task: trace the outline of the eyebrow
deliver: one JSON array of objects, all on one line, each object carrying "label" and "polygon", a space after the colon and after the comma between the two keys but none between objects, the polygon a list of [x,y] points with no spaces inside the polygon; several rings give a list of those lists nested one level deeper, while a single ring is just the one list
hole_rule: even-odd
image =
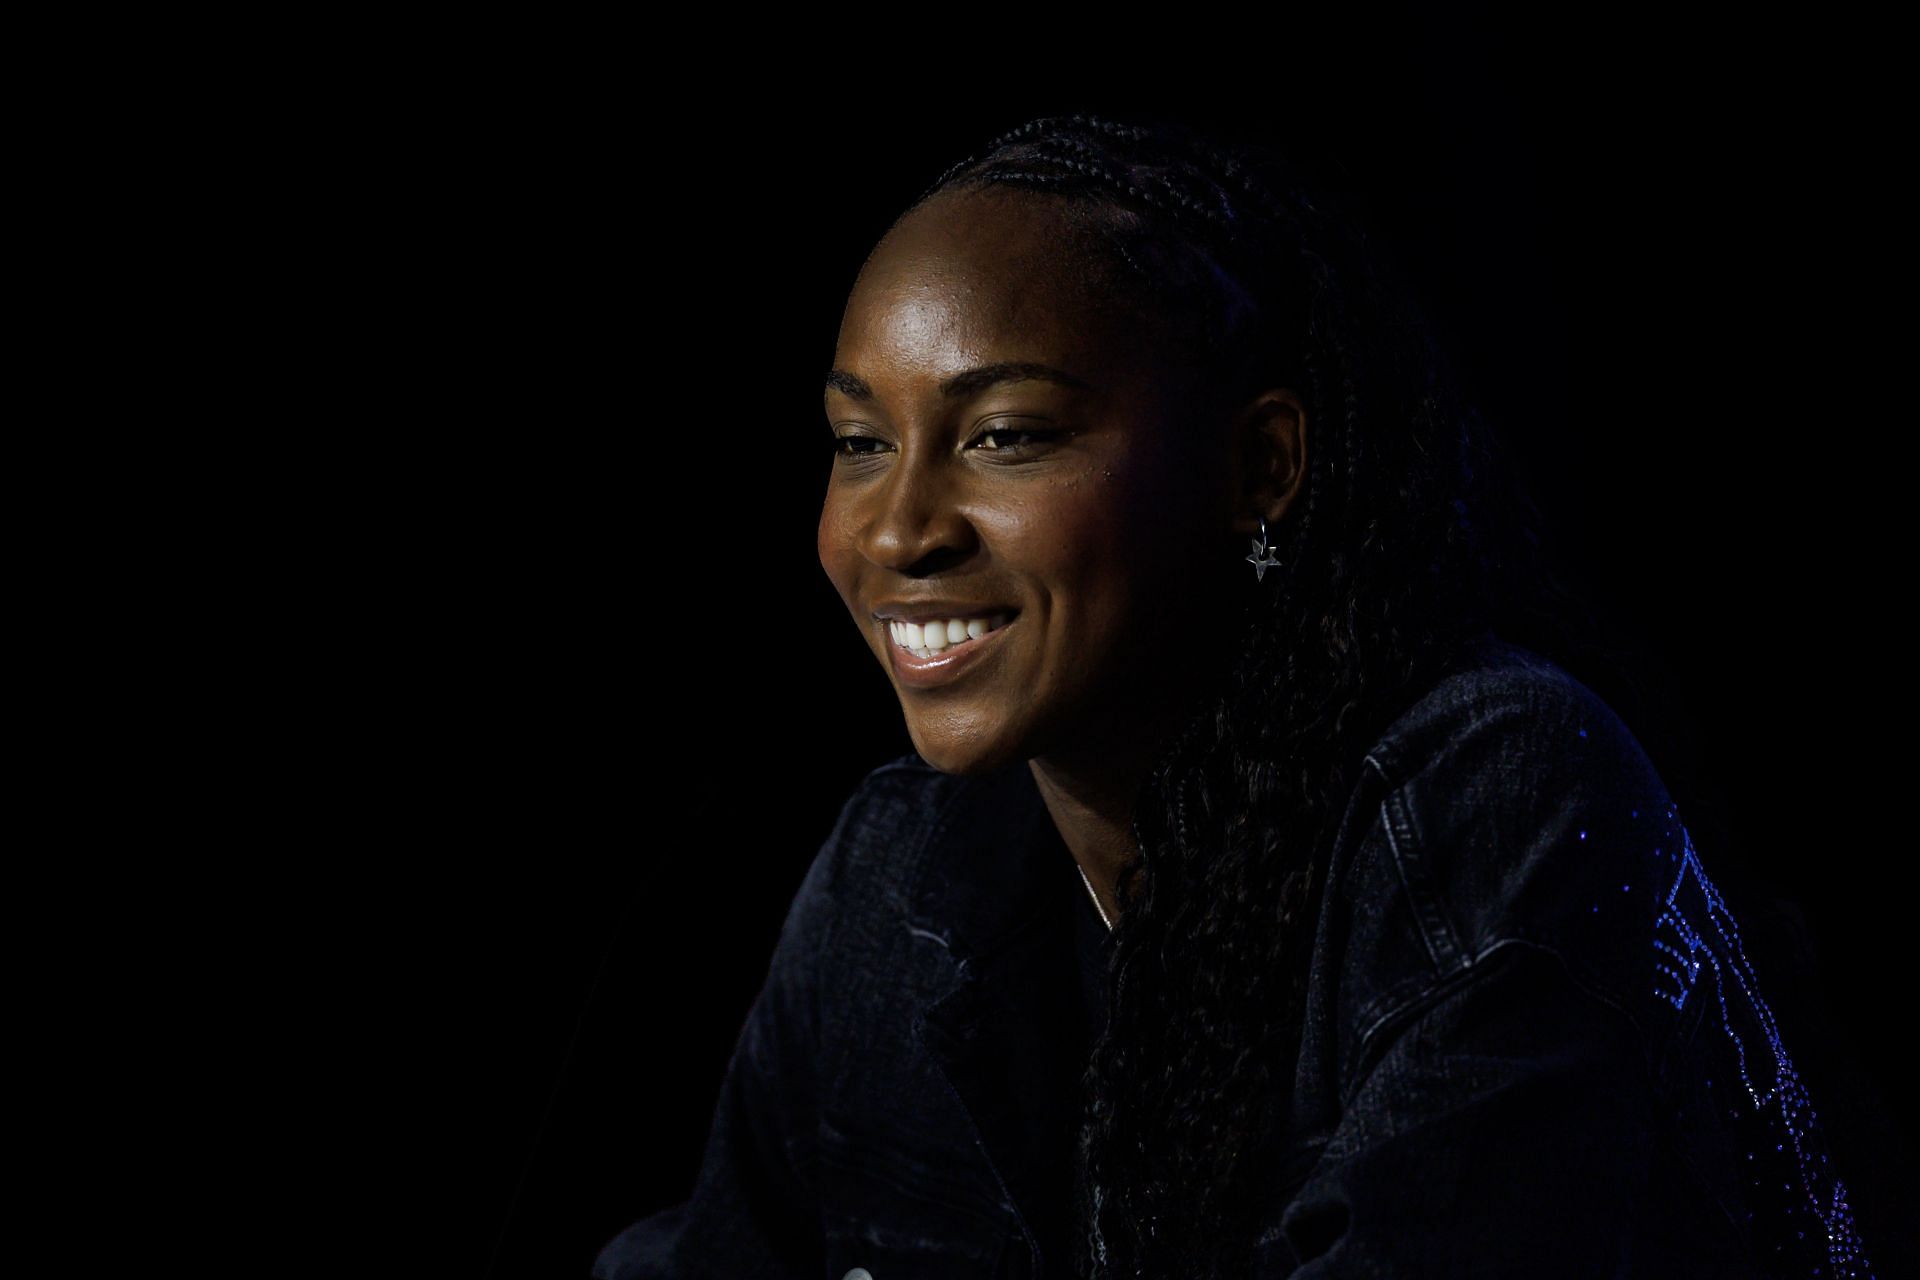
[{"label": "eyebrow", "polygon": [[[993,385],[1024,380],[1042,380],[1082,390],[1094,390],[1091,384],[1071,373],[1042,363],[1016,361],[990,364],[963,371],[942,381],[938,388],[942,397],[951,399],[972,395]],[[836,368],[829,371],[825,378],[825,389],[838,391],[854,400],[869,401],[875,397],[871,386],[858,376]]]}]

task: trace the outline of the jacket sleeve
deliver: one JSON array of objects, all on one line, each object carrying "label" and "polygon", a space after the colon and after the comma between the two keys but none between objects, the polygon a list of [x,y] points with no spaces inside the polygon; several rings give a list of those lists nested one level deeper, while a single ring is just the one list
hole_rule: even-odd
[{"label": "jacket sleeve", "polygon": [[689,1199],[630,1225],[600,1251],[590,1272],[594,1280],[701,1280],[707,1277],[814,1277],[824,1265],[815,1182],[816,1053],[820,1043],[819,1000],[820,967],[834,922],[833,886],[840,836],[853,804],[850,800],[833,834],[815,856],[785,919],[764,983],[751,1006],[724,1075],[702,1161]]},{"label": "jacket sleeve", "polygon": [[1639,1029],[1622,1013],[1576,984],[1553,950],[1513,941],[1395,1016],[1350,1089],[1343,1117],[1280,1223],[1300,1280],[1331,1280],[1335,1277],[1614,1277],[1642,1264],[1634,1237],[1649,1187],[1654,1105]]}]

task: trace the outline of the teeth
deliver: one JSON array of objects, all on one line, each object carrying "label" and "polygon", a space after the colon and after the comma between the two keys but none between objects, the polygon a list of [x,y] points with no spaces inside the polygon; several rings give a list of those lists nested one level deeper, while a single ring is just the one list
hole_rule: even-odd
[{"label": "teeth", "polygon": [[1011,615],[997,614],[985,617],[957,618],[923,624],[895,621],[889,623],[893,641],[918,657],[929,657],[970,639],[977,639],[1005,624]]}]

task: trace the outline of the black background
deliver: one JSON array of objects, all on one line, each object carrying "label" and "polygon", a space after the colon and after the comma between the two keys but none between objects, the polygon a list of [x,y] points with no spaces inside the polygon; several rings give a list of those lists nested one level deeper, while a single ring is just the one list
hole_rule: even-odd
[{"label": "black background", "polygon": [[1648,712],[1621,707],[1675,787],[1698,799],[1696,834],[1710,870],[1740,862],[1802,910],[1821,968],[1817,994],[1779,994],[1783,1030],[1823,1008],[1878,1081],[1895,1124],[1914,1132],[1886,999],[1903,977],[1905,654],[1887,615],[1904,601],[1906,478],[1879,446],[1903,436],[1905,335],[1885,314],[1906,229],[1891,215],[1887,94],[1855,62],[1873,34],[1667,26],[1611,10],[1518,24],[1475,14],[1205,30],[1115,50],[962,21],[890,50],[826,36],[780,60],[779,33],[755,30],[756,58],[640,33],[607,48],[591,31],[416,48],[400,65],[410,89],[355,108],[352,131],[315,114],[316,177],[301,199],[324,233],[302,246],[316,286],[354,316],[322,343],[327,430],[308,437],[315,473],[336,475],[308,634],[333,657],[313,678],[314,715],[349,738],[322,778],[365,926],[400,940],[363,1012],[364,1058],[396,1114],[377,1141],[387,1175],[429,1183],[459,1206],[434,1224],[442,1274],[581,1275],[606,1238],[688,1192],[721,1076],[794,889],[859,776],[909,747],[891,691],[819,567],[812,540],[829,464],[819,391],[847,291],[866,251],[925,180],[999,131],[1040,112],[1151,110],[1301,148],[1361,211],[1412,281],[1481,406],[1517,453],[1571,570],[1649,653]]}]

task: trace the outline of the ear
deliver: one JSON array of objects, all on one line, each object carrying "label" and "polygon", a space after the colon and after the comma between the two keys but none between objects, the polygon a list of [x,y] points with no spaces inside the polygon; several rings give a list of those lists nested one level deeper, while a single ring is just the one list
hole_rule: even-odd
[{"label": "ear", "polygon": [[1236,532],[1252,535],[1259,533],[1258,516],[1264,516],[1271,534],[1302,491],[1307,471],[1305,405],[1291,388],[1277,387],[1264,390],[1243,405],[1234,415],[1231,431],[1233,458],[1233,527]]}]

